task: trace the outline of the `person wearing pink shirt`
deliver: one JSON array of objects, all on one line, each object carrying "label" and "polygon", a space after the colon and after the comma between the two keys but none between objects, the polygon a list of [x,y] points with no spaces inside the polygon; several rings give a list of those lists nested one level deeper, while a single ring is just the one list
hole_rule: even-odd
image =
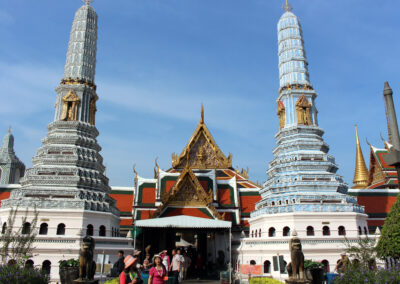
[{"label": "person wearing pink shirt", "polygon": [[156,254],[153,258],[153,261],[154,265],[150,270],[149,275],[148,284],[164,284],[166,283],[166,279],[167,271],[163,264],[162,265],[162,260],[161,256],[157,255]]}]

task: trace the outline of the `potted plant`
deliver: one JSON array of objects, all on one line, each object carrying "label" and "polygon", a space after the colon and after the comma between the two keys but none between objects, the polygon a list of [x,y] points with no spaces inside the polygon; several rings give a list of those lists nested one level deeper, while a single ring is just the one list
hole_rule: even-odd
[{"label": "potted plant", "polygon": [[79,276],[79,260],[73,259],[70,259],[66,260],[60,260],[59,263],[59,271],[60,279],[62,284],[73,284],[73,280],[76,280]]},{"label": "potted plant", "polygon": [[310,283],[315,284],[322,284],[324,280],[324,266],[322,263],[313,261],[311,260],[305,260],[304,263],[304,267],[307,279],[313,281]]}]

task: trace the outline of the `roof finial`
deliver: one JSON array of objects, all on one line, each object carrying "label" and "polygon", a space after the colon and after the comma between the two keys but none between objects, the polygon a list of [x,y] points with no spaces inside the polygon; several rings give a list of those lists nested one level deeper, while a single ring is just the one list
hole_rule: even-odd
[{"label": "roof finial", "polygon": [[286,5],[285,3],[284,10],[285,8],[286,12],[290,12],[288,11],[292,10],[292,7],[289,5],[288,0],[286,0]]},{"label": "roof finial", "polygon": [[12,128],[10,124],[8,131],[9,134],[13,133],[12,132]]},{"label": "roof finial", "polygon": [[202,103],[201,106],[201,118],[200,123],[203,124],[204,124],[204,108]]},{"label": "roof finial", "polygon": [[95,1],[93,0],[86,0],[86,5],[88,5],[88,6],[93,2]]}]

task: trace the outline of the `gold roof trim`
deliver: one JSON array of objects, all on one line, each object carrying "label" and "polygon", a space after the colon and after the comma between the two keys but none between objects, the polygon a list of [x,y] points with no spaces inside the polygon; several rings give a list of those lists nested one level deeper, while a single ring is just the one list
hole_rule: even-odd
[{"label": "gold roof trim", "polygon": [[355,170],[353,182],[354,186],[352,187],[357,189],[366,188],[368,185],[369,173],[367,168],[365,162],[360,144],[358,132],[357,127],[357,125],[355,125],[356,139],[356,155]]},{"label": "gold roof trim", "polygon": [[158,207],[154,215],[159,216],[164,210],[166,208],[170,206],[189,207],[207,207],[212,213],[214,217],[218,219],[222,219],[222,217],[212,204],[213,200],[213,192],[210,188],[208,194],[204,189],[197,178],[193,172],[189,167],[185,167],[185,168],[181,174],[178,178],[177,182],[173,185],[169,192],[164,194],[161,199],[163,204]]},{"label": "gold roof trim", "polygon": [[201,169],[223,169],[232,168],[232,156],[230,153],[227,158],[220,149],[213,138],[204,121],[204,109],[202,105],[201,112],[201,118],[199,123],[189,141],[179,156],[174,153],[172,155],[172,167],[175,168],[181,169],[185,168],[187,164],[192,168]]}]

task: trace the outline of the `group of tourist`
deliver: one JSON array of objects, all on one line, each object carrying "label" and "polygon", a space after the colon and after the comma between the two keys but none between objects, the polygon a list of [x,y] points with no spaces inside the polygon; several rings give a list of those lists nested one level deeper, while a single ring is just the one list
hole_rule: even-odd
[{"label": "group of tourist", "polygon": [[178,284],[187,277],[188,268],[190,267],[192,262],[190,257],[186,253],[182,253],[180,249],[173,249],[171,252],[172,256],[171,260],[166,249],[158,254],[154,255],[151,259],[149,254],[147,254],[142,264],[139,264],[140,251],[135,250],[133,254],[124,257],[124,251],[118,251],[119,259],[115,262],[111,271],[111,276],[119,276],[119,284],[142,284],[145,277],[141,277],[148,274],[148,284],[165,284],[168,280],[169,276],[173,277],[174,284]]}]

